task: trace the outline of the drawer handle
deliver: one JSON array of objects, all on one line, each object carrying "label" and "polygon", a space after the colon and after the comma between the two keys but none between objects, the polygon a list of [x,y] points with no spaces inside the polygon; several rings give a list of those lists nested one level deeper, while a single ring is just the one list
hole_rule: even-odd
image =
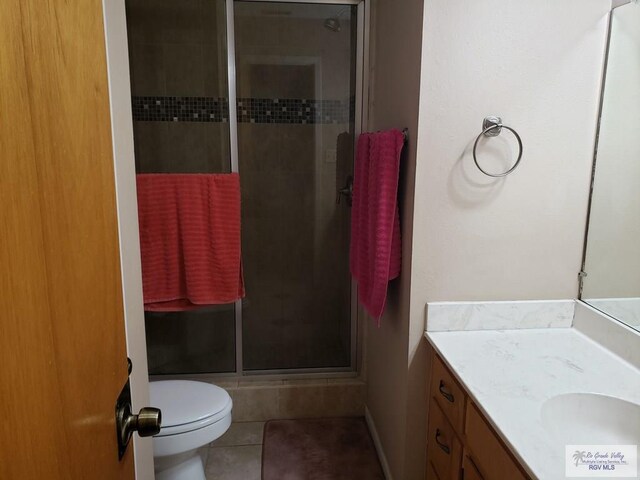
[{"label": "drawer handle", "polygon": [[439,429],[436,429],[435,440],[437,444],[447,455],[450,454],[450,447],[444,443],[440,441],[439,437],[441,436],[441,433]]},{"label": "drawer handle", "polygon": [[452,403],[454,403],[454,395],[445,389],[445,385],[443,380],[440,380],[439,387],[439,391],[443,397],[447,400]]}]

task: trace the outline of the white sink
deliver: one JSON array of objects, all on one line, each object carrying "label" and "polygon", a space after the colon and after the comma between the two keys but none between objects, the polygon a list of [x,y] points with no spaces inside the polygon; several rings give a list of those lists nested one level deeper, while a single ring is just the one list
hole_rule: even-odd
[{"label": "white sink", "polygon": [[555,438],[557,442],[565,444],[640,444],[640,405],[617,398],[600,394],[582,393],[571,393],[555,396],[544,402],[541,411],[542,424]]}]

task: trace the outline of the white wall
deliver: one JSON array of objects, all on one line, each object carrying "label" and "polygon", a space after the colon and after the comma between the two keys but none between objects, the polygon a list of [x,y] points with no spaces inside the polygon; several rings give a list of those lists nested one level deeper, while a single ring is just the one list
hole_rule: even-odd
[{"label": "white wall", "polygon": [[640,5],[632,3],[614,10],[597,160],[588,242],[586,269],[587,274],[582,298],[640,297],[640,190],[637,185],[640,178]]},{"label": "white wall", "polygon": [[[580,267],[606,29],[608,0],[547,0],[525,1],[483,0],[468,2],[461,0],[433,0],[426,3],[425,14],[416,197],[414,244],[419,238],[421,248],[414,250],[412,304],[421,309],[426,301],[469,300],[552,299],[575,298]],[[468,147],[480,132],[482,119],[489,114],[499,115],[520,133],[524,144],[524,156],[520,167],[510,177],[494,180],[476,171]],[[506,132],[480,149],[487,168],[498,168],[501,162],[491,160],[516,153],[500,147],[510,135]]]},{"label": "white wall", "polygon": [[[409,342],[410,370],[418,371],[422,361],[419,354],[423,339],[425,302],[430,301],[551,299],[576,298],[582,252],[609,2],[605,0],[429,0],[425,1],[416,178]],[[512,175],[502,179],[486,178],[473,164],[470,147],[480,131],[484,116],[497,115],[520,133],[525,148],[522,163]],[[507,131],[480,146],[479,153],[484,166],[492,172],[507,167],[517,151]],[[408,401],[414,411],[424,404],[419,375],[413,375]]]},{"label": "white wall", "polygon": [[[416,92],[412,82],[419,79],[419,125],[411,140],[417,143],[414,191],[411,153],[407,166],[410,173],[405,180],[403,243],[403,277],[389,288],[391,301],[379,330],[369,328],[367,343],[368,394],[367,402],[395,479],[422,478],[426,405],[427,357],[423,334],[426,301],[551,299],[576,298],[578,273],[580,269],[609,1],[605,0],[425,0],[424,5],[420,70],[416,72],[416,49],[412,44],[421,34],[412,28],[422,9],[422,1],[403,2],[402,9],[393,1],[378,0],[374,53],[373,112],[369,129],[387,128],[411,121],[415,112]],[[521,134],[525,149],[521,166],[508,178],[495,180],[481,174],[474,166],[469,150],[486,115],[498,115]],[[481,159],[488,170],[505,169],[515,152],[512,140],[506,132],[481,146]],[[409,266],[406,256],[413,252]]]},{"label": "white wall", "polygon": [[[369,116],[367,130],[372,131],[394,128],[409,128],[409,139],[401,168],[401,217],[403,262],[401,276],[390,284],[386,310],[378,330],[368,318],[365,352],[366,356],[367,406],[383,449],[390,475],[395,480],[423,479],[423,461],[415,463],[417,472],[410,473],[407,458],[416,455],[423,457],[426,420],[413,419],[411,429],[407,428],[407,406],[409,374],[408,368],[409,300],[413,206],[413,190],[415,169],[423,0],[408,0],[403,2],[401,9],[394,0],[378,0],[373,2],[373,12],[371,22],[370,89]],[[407,443],[407,431],[416,434],[417,443]],[[425,419],[425,409],[420,413]]]},{"label": "white wall", "polygon": [[[149,406],[148,374],[143,305],[141,265],[139,243],[133,136],[125,7],[124,0],[104,0],[103,7],[105,28],[114,158],[122,277],[127,343],[127,353],[133,364],[133,370],[130,377],[133,410],[137,412],[142,407]],[[151,438],[141,438],[134,434],[133,440],[136,480],[149,480],[154,478],[153,452]]]}]

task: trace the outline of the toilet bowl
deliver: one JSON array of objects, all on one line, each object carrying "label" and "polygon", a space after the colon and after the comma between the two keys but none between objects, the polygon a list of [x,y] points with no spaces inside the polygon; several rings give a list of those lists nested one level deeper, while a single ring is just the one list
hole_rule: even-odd
[{"label": "toilet bowl", "polygon": [[232,412],[232,401],[229,395],[224,389],[207,383],[181,380],[150,382],[150,404],[162,410],[162,421],[161,430],[153,439],[154,465],[156,480],[205,480],[204,466],[206,462],[206,445],[224,434],[231,424]]}]

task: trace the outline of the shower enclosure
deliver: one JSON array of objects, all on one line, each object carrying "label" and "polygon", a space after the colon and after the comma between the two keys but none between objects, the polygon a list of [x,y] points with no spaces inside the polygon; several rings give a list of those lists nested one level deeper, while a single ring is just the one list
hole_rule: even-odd
[{"label": "shower enclosure", "polygon": [[233,374],[350,371],[356,368],[356,310],[348,263],[351,183],[355,138],[361,127],[363,78],[364,2],[351,1],[309,3],[218,0],[126,0],[133,111],[136,167],[137,173],[240,173],[242,196],[242,253],[246,298],[233,304],[212,306],[189,312],[145,313],[150,374],[210,373]]}]

